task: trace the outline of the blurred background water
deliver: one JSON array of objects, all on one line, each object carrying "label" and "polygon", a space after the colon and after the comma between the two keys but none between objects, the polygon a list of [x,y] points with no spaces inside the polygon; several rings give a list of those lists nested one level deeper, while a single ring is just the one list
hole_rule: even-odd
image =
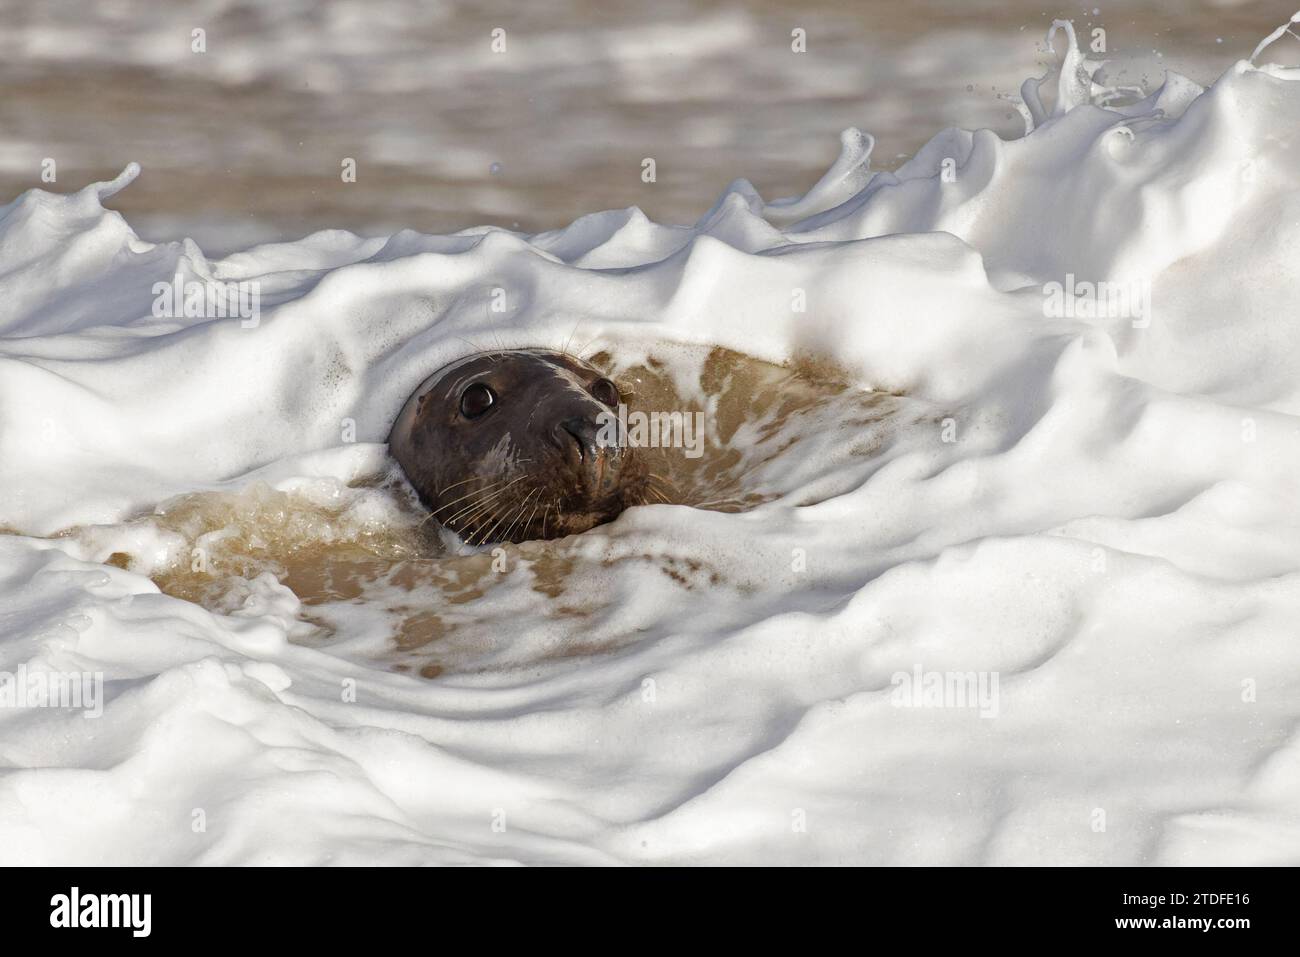
[{"label": "blurred background water", "polygon": [[[659,221],[691,223],[706,211],[732,178],[748,177],[767,199],[803,193],[837,156],[839,130],[855,125],[877,137],[873,167],[891,169],[944,126],[989,127],[1010,138],[1024,130],[1019,114],[1003,97],[1049,63],[1042,37],[1054,18],[1072,19],[1083,38],[1103,27],[1113,76],[1154,89],[1168,67],[1207,84],[1294,11],[1297,1],[1169,0],[1094,4],[1039,0],[736,2],[593,0],[339,0],[335,2],[216,0],[0,0],[0,202],[34,186],[64,191],[113,176],[134,159],[145,168],[141,179],[112,202],[148,240],[194,237],[210,254],[335,226],[371,235],[407,228],[436,233],[489,223],[531,231],[562,226],[583,213],[635,204]],[[56,160],[57,183],[40,182],[44,159]],[[642,182],[642,159],[655,158],[657,182]],[[341,181],[343,158],[356,160],[356,183]],[[806,53],[791,51],[794,29],[806,30]],[[505,30],[505,52],[492,51],[492,32]],[[204,30],[206,52],[192,50],[195,29]]]}]

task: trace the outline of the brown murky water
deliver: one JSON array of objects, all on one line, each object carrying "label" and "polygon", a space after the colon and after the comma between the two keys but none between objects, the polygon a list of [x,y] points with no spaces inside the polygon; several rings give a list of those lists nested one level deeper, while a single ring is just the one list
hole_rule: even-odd
[{"label": "brown murky water", "polygon": [[[357,631],[386,636],[369,648],[398,670],[415,670],[429,678],[476,657],[465,650],[487,632],[506,630],[521,600],[538,620],[558,622],[568,635],[546,654],[571,655],[599,649],[609,641],[586,626],[607,604],[599,575],[620,562],[648,563],[682,588],[722,586],[727,573],[693,557],[614,546],[593,558],[589,535],[471,551],[443,538],[395,471],[354,482],[356,494],[387,497],[392,507],[390,520],[363,519],[349,503],[322,502],[259,484],[234,492],[197,493],[173,499],[135,520],[184,541],[177,564],[150,572],[162,591],[221,613],[237,613],[257,590],[258,576],[271,575],[301,600],[302,641],[325,644],[347,640]],[[671,364],[655,359],[621,369],[604,352],[589,358],[623,387],[630,412],[664,410],[702,414],[706,434],[698,457],[688,457],[682,448],[644,449],[675,503],[723,513],[748,510],[788,492],[767,471],[789,456],[802,456],[808,440],[839,429],[835,446],[844,457],[870,456],[888,434],[902,398],[851,386],[830,366],[813,364],[778,366],[722,349],[698,350],[684,362],[677,347]],[[112,564],[141,569],[143,558],[121,550],[108,558]],[[509,583],[512,598],[500,604],[492,594]],[[533,597],[520,599],[520,569]],[[619,544],[608,525],[593,532]]]},{"label": "brown murky water", "polygon": [[[5,84],[0,169],[0,203],[32,186],[63,191],[115,175],[131,160],[143,166],[142,178],[112,202],[148,240],[194,237],[210,254],[329,227],[383,235],[404,227],[437,234],[483,223],[531,231],[556,228],[592,211],[638,205],[657,221],[688,223],[703,215],[732,178],[747,177],[767,199],[805,192],[836,158],[839,130],[855,125],[878,138],[873,167],[891,169],[945,126],[988,127],[1009,138],[1024,128],[1005,99],[1048,62],[1040,41],[1055,17],[1072,17],[1087,40],[1100,27],[1121,81],[1158,85],[1167,67],[1209,83],[1293,11],[1295,5],[1227,0],[1128,0],[1118,3],[1023,0],[849,0],[605,3],[588,0],[446,0],[335,0],[322,4],[257,3],[252,0],[115,0],[107,2],[0,0],[0,56]],[[654,183],[641,179],[645,157],[658,161]],[[355,182],[340,177],[344,158],[356,161]],[[806,52],[791,50],[795,28],[806,33]],[[494,29],[507,31],[504,50],[490,47]],[[57,163],[57,180],[44,181],[49,159]],[[201,52],[191,40],[195,29],[206,31]]]}]

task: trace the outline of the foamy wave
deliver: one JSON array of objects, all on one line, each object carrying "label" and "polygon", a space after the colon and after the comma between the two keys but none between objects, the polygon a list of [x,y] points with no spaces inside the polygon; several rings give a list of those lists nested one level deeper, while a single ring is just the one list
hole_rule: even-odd
[{"label": "foamy wave", "polygon": [[[1264,47],[1204,90],[1175,77],[1142,99],[1111,86],[1055,33],[1064,68],[1023,88],[1032,133],[1007,142],[986,131],[945,130],[895,173],[873,172],[869,136],[846,132],[841,161],[803,198],[771,203],[739,180],[693,228],[657,225],[635,209],[598,213],[537,237],[491,229],[371,240],[331,231],[210,261],[194,243],[143,243],[100,199],[123,181],[63,196],[33,190],[0,211],[0,524],[19,534],[0,536],[0,666],[103,671],[110,699],[96,724],[62,711],[3,711],[0,854],[8,862],[620,862],[1129,863],[1300,860],[1295,743],[1300,664],[1292,638],[1300,601],[1300,493],[1297,168],[1291,133],[1300,123],[1300,70],[1262,63],[1281,47]],[[179,494],[253,496],[259,509],[288,507],[290,539],[324,534],[310,489],[336,489],[382,525],[404,521],[376,489],[342,491],[385,469],[382,442],[398,406],[433,369],[478,347],[560,345],[577,337],[632,364],[662,354],[684,383],[697,371],[672,345],[719,345],[775,362],[830,356],[857,387],[901,393],[927,411],[855,455],[863,435],[816,425],[819,443],[770,467],[771,498],[741,514],[652,505],[559,546],[528,545],[449,567],[455,594],[418,584],[408,592],[428,615],[404,638],[372,604],[339,600],[328,646],[302,634],[299,598],[285,582],[251,568],[240,601],[216,612],[166,594],[142,574],[103,563],[130,528],[145,528],[139,552],[191,544],[196,532],[136,521]],[[257,320],[157,315],[155,284],[257,283]],[[480,652],[476,665],[431,679],[372,665],[376,646],[441,642],[450,625]],[[914,674],[998,676],[993,708],[892,693]],[[494,289],[505,289],[506,313],[489,309]]]}]

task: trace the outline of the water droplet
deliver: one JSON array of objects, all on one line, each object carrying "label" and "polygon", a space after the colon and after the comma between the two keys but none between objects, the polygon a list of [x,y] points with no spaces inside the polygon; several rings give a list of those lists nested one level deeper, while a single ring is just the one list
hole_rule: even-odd
[{"label": "water droplet", "polygon": [[495,175],[500,173],[502,169],[502,164],[498,162],[493,162],[490,166],[489,170],[491,174]]}]

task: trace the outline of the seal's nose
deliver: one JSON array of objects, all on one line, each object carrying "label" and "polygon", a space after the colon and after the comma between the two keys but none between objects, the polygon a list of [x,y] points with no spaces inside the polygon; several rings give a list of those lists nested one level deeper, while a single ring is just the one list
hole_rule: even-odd
[{"label": "seal's nose", "polygon": [[619,446],[608,441],[600,424],[585,416],[572,416],[559,421],[556,431],[569,458],[591,493],[599,495],[611,491],[617,484],[619,467],[623,458]]},{"label": "seal's nose", "polygon": [[576,448],[579,463],[587,464],[593,461],[599,453],[600,447],[598,441],[598,428],[595,423],[584,417],[576,416],[562,420],[559,424],[561,429],[567,433]]}]

